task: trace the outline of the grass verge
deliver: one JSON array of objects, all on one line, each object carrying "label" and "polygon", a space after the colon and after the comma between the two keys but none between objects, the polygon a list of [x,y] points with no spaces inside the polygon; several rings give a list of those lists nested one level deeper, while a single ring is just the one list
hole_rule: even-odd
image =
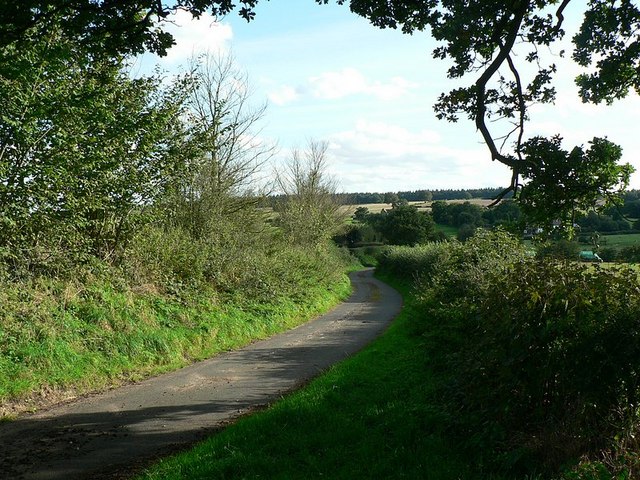
[{"label": "grass verge", "polygon": [[321,282],[304,290],[304,295],[274,296],[268,300],[252,301],[242,297],[224,296],[212,289],[191,291],[188,295],[173,296],[153,291],[138,291],[127,287],[119,288],[107,280],[81,284],[56,280],[42,280],[32,285],[22,284],[0,291],[0,418],[7,417],[83,393],[98,390],[184,366],[194,361],[210,357],[222,351],[234,349],[293,327],[337,304],[350,293],[350,283],[344,274],[328,284]]},{"label": "grass verge", "polygon": [[[243,419],[189,451],[163,460],[143,473],[137,480],[239,478],[397,478],[451,479],[473,477],[458,449],[443,434],[442,416],[427,402],[435,381],[428,369],[424,369],[425,359],[420,337],[412,333],[411,318],[414,313],[412,305],[408,300],[403,311],[386,333],[359,354],[332,368],[305,388],[288,396],[267,410]],[[406,286],[395,284],[409,301]]]}]

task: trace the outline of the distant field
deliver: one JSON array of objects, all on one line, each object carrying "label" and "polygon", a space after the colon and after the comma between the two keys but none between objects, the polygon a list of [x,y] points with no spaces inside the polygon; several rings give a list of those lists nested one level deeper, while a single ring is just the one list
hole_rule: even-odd
[{"label": "distant field", "polygon": [[450,203],[461,203],[468,202],[472,204],[479,205],[484,207],[488,207],[494,200],[490,199],[474,198],[475,199],[470,199],[466,200],[462,199],[454,200],[448,200],[445,202]]},{"label": "distant field", "polygon": [[[364,207],[368,209],[370,213],[380,213],[383,209],[387,210],[392,208],[392,204],[388,203],[374,203],[370,204],[348,205],[344,205],[340,208],[349,215],[353,214],[357,208]],[[430,206],[424,202],[409,202],[410,204],[415,205],[420,209],[426,209]]]},{"label": "distant field", "polygon": [[[392,205],[389,203],[370,203],[372,204],[349,205],[345,205],[341,208],[349,215],[352,215],[358,207],[364,207],[368,209],[370,213],[379,213],[384,209],[391,209]],[[492,200],[488,199],[474,199],[464,200],[448,200],[447,203],[460,203],[467,202],[485,207],[492,203]],[[409,202],[410,205],[414,205],[420,210],[424,210],[429,211],[433,202],[429,201],[430,202]]]},{"label": "distant field", "polygon": [[640,233],[636,234],[629,234],[607,235],[601,235],[599,242],[601,247],[606,247],[623,248],[629,246],[640,245]]}]

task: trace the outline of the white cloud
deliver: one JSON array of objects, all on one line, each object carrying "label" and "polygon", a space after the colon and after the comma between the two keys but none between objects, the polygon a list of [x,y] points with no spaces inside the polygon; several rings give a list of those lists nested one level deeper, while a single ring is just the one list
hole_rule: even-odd
[{"label": "white cloud", "polygon": [[167,56],[162,59],[161,63],[165,66],[173,66],[185,63],[191,56],[206,51],[217,52],[228,50],[228,45],[233,36],[231,25],[218,22],[216,18],[206,13],[202,14],[199,19],[194,19],[191,14],[185,11],[179,10],[168,17],[168,22],[163,25],[164,29],[173,35],[176,43],[168,52]]},{"label": "white cloud", "polygon": [[273,103],[279,106],[282,106],[295,101],[300,97],[300,92],[294,87],[287,85],[283,85],[278,88],[268,93],[268,99]]},{"label": "white cloud", "polygon": [[[401,127],[380,122],[373,122],[365,120],[357,120],[353,130],[345,131],[336,134],[331,137],[331,143],[334,150],[349,153],[357,152],[362,156],[369,158],[373,157],[388,158],[405,158],[416,155],[421,155],[429,152],[440,141],[440,137],[436,132],[425,130],[415,133],[409,131]],[[357,162],[359,158],[353,158]]]},{"label": "white cloud", "polygon": [[382,100],[393,100],[405,95],[410,90],[420,86],[416,83],[412,83],[401,77],[394,77],[387,83],[375,82],[368,87],[368,92],[374,96]]},{"label": "white cloud", "polygon": [[365,91],[367,88],[367,82],[364,76],[358,71],[350,67],[339,72],[326,72],[314,77],[309,78],[309,82],[312,94],[316,97],[326,99],[338,99]]},{"label": "white cloud", "polygon": [[399,126],[359,120],[352,130],[340,132],[331,136],[329,152],[332,160],[332,171],[341,181],[342,188],[346,191],[391,191],[430,188],[468,188],[507,185],[510,179],[509,169],[498,163],[490,161],[488,151],[481,146],[470,148],[445,146],[438,132],[427,130],[413,132]]},{"label": "white cloud", "polygon": [[401,77],[393,77],[389,82],[384,82],[376,81],[372,82],[356,69],[352,68],[344,68],[343,70],[335,72],[326,72],[308,79],[311,92],[315,97],[330,100],[338,99],[353,95],[360,94],[370,95],[381,100],[392,100],[402,96],[417,85],[406,80]]},{"label": "white cloud", "polygon": [[383,101],[395,100],[405,95],[411,90],[420,86],[401,77],[393,77],[387,81],[371,81],[355,68],[345,68],[339,71],[329,71],[316,76],[310,76],[304,84],[295,87],[288,85],[283,85],[271,90],[268,94],[271,101],[278,105],[286,105],[302,98],[303,94],[308,94],[315,98],[323,100],[337,100],[356,95],[367,95]]}]

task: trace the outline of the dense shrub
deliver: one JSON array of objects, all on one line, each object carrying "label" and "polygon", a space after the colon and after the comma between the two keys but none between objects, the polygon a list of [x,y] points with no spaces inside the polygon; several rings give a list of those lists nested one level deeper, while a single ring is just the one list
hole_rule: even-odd
[{"label": "dense shrub", "polygon": [[377,233],[371,225],[360,223],[354,223],[341,226],[336,235],[331,238],[335,243],[341,246],[345,246],[351,248],[364,244],[369,244],[379,242],[381,239],[381,235]]},{"label": "dense shrub", "polygon": [[604,262],[613,262],[619,259],[619,254],[617,249],[613,247],[605,247],[600,249],[597,252]]},{"label": "dense shrub", "polygon": [[329,246],[314,247],[287,245],[276,236],[264,235],[262,244],[250,241],[217,243],[193,241],[189,234],[179,229],[148,228],[135,237],[123,263],[118,268],[101,261],[89,269],[77,269],[74,279],[39,277],[17,280],[12,276],[0,274],[0,416],[11,412],[11,400],[58,390],[86,391],[101,388],[122,378],[136,377],[160,370],[182,366],[197,358],[203,358],[294,326],[320,308],[325,308],[347,293],[348,285],[344,272],[350,259],[347,251]]},{"label": "dense shrub", "polygon": [[366,267],[373,267],[378,266],[380,256],[389,249],[394,247],[374,245],[370,245],[372,246],[367,246],[355,248],[350,250],[350,252],[357,261],[362,265]]},{"label": "dense shrub", "polygon": [[378,256],[378,270],[383,273],[392,275],[396,277],[404,278],[409,281],[417,279],[418,277],[427,279],[437,275],[442,266],[447,262],[450,252],[450,247],[444,242],[430,243],[413,247],[403,246],[390,246],[381,251]]},{"label": "dense shrub", "polygon": [[456,237],[459,241],[463,241],[463,242],[472,237],[475,233],[476,227],[471,224],[464,224],[459,227]]},{"label": "dense shrub", "polygon": [[628,246],[621,249],[618,254],[618,258],[623,261],[627,262],[636,263],[640,263],[640,246],[636,245]]},{"label": "dense shrub", "polygon": [[537,256],[542,259],[547,258],[561,260],[561,259],[572,260],[577,260],[580,250],[580,246],[577,242],[564,239],[559,239],[561,240],[547,242],[537,247]]},{"label": "dense shrub", "polygon": [[417,295],[422,313],[414,324],[424,339],[427,365],[442,379],[433,399],[447,418],[453,434],[459,436],[461,444],[476,455],[479,464],[521,476],[535,472],[552,472],[567,461],[598,452],[624,439],[632,439],[638,420],[637,406],[640,394],[640,290],[637,270],[607,268],[573,262],[537,261],[526,256],[516,240],[501,232],[490,233],[481,230],[464,244],[456,242],[433,247],[427,256],[418,249],[392,250],[380,261],[388,273],[416,276]]},{"label": "dense shrub", "polygon": [[243,231],[246,225],[220,224],[215,234],[199,241],[193,239],[189,233],[179,228],[148,227],[137,235],[131,245],[123,267],[132,283],[140,285],[154,285],[156,289],[169,292],[206,286],[213,287],[219,292],[259,301],[273,298],[304,295],[304,290],[314,285],[329,285],[339,277],[350,260],[349,255],[337,247],[328,245],[310,246],[287,244],[285,240],[271,232],[253,232],[252,236]]},{"label": "dense shrub", "polygon": [[617,434],[621,426],[636,418],[640,349],[640,290],[637,283],[628,281],[636,275],[633,271],[619,272],[572,264],[535,263],[520,262],[513,265],[507,276],[490,275],[492,287],[483,298],[463,303],[468,312],[458,325],[463,336],[457,351],[447,356],[450,367],[455,373],[455,382],[447,386],[448,399],[454,407],[477,417],[476,421],[493,425],[495,430],[484,432],[509,461],[530,457],[534,464],[556,467],[562,462],[603,446],[603,442]]}]

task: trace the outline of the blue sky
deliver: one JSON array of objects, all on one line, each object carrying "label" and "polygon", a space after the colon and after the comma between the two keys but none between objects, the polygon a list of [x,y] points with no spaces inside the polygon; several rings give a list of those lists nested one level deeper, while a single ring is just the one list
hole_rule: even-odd
[{"label": "blue sky", "polygon": [[[447,61],[432,59],[431,52],[436,45],[427,33],[409,36],[393,30],[380,30],[350,12],[347,6],[318,5],[312,0],[259,2],[255,20],[248,24],[234,13],[217,21],[207,15],[197,22],[182,13],[174,20],[182,26],[169,26],[178,43],[165,59],[146,57],[142,64],[158,63],[168,71],[176,71],[192,55],[208,49],[231,52],[239,66],[247,72],[255,103],[269,102],[261,134],[267,142],[277,142],[280,148],[276,161],[284,161],[292,148],[303,148],[308,139],[329,141],[329,168],[344,192],[493,187],[507,185],[511,176],[508,169],[492,161],[472,122],[464,118],[454,124],[436,119],[432,107],[440,93],[454,88],[458,84],[446,78]],[[533,107],[527,134],[562,134],[567,149],[586,143],[595,136],[606,136],[623,147],[625,161],[640,169],[640,100],[637,95],[609,107],[585,105],[579,101],[572,78],[580,71],[572,62],[555,59],[560,62],[556,85],[559,93],[556,105]],[[571,5],[566,13],[568,30],[577,23],[580,5]],[[632,176],[632,188],[640,188],[640,172]]]}]

